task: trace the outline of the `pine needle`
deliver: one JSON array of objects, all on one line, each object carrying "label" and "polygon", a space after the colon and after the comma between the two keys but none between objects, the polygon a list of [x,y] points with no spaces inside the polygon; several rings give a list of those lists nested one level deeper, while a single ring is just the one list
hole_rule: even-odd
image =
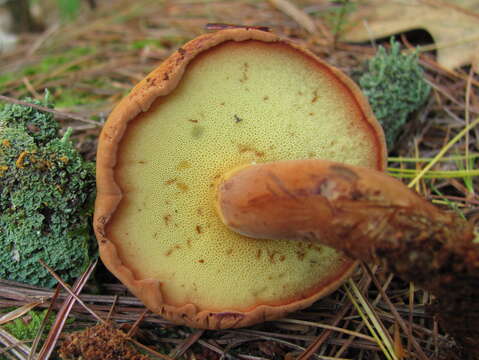
[{"label": "pine needle", "polygon": [[441,149],[441,150],[432,160],[408,185],[409,189],[410,188],[414,187],[424,176],[445,154],[448,150],[472,129],[479,124],[479,117],[473,122],[471,123],[462,130]]},{"label": "pine needle", "polygon": [[[348,280],[348,285],[343,286],[346,290],[348,296],[363,320],[385,356],[389,360],[399,360],[395,354],[393,342],[389,334],[384,331],[384,328],[374,312],[352,279]],[[360,302],[356,301],[356,297]]]}]

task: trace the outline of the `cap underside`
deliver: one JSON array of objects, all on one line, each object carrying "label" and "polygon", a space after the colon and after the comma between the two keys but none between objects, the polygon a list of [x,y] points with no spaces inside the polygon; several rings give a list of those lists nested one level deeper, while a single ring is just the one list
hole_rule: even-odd
[{"label": "cap underside", "polygon": [[178,306],[193,303],[199,310],[218,311],[247,311],[259,305],[284,305],[310,296],[349,271],[353,264],[331,249],[301,242],[254,240],[233,233],[222,223],[215,210],[216,184],[221,175],[233,168],[247,163],[294,159],[323,158],[356,165],[375,167],[378,162],[375,134],[370,130],[353,95],[329,70],[304,54],[282,43],[265,43],[251,40],[240,42],[225,42],[200,54],[188,66],[179,86],[170,94],[157,100],[147,112],[130,122],[126,134],[120,143],[115,178],[124,195],[107,228],[107,236],[114,242],[123,263],[132,270],[136,279],[160,279],[163,300],[168,304]]}]

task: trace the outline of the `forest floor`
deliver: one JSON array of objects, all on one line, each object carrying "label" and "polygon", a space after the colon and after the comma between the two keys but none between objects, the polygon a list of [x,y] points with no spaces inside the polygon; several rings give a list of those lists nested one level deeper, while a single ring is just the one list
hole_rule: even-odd
[{"label": "forest floor", "polygon": [[[70,117],[60,120],[63,128],[71,127],[79,150],[89,160],[95,160],[97,140],[103,124],[116,103],[164,59],[187,41],[205,32],[205,23],[220,23],[264,26],[303,45],[327,62],[352,75],[363,70],[366,61],[376,53],[377,43],[352,44],[340,41],[334,30],[343,25],[337,8],[317,5],[313,0],[295,2],[317,25],[313,32],[306,30],[304,23],[266,1],[252,0],[194,2],[174,1],[101,1],[95,10],[84,9],[77,19],[61,24],[54,22],[42,34],[24,35],[15,51],[0,56],[0,94],[16,99],[27,97],[43,99],[44,89],[49,89],[58,111],[77,114],[76,120]],[[427,309],[434,300],[430,294],[377,268],[363,264],[347,284],[305,310],[290,314],[287,318],[241,329],[206,331],[176,325],[150,312],[98,263],[96,280],[89,281],[80,292],[86,308],[78,303],[59,312],[57,316],[70,317],[63,329],[58,328],[59,342],[63,341],[66,333],[96,324],[99,318],[110,321],[127,334],[133,343],[152,358],[173,359],[371,359],[454,359],[455,343],[440,328]],[[456,135],[479,116],[479,77],[467,66],[450,72],[436,62],[434,50],[421,53],[419,59],[432,90],[428,102],[411,119],[401,139],[390,154],[388,168],[390,173],[408,183],[434,160],[431,170],[420,177],[413,188],[438,206],[459,212],[476,224],[479,220],[479,205],[476,169],[479,155],[479,131],[477,127],[455,142],[445,155],[440,152]],[[72,297],[65,291],[54,297],[55,291],[0,280],[0,307],[10,309],[23,306],[23,310],[50,308],[57,311]],[[405,48],[430,40],[426,33],[412,32],[396,36]],[[4,354],[9,359],[27,359],[32,347],[32,341],[25,341]],[[388,45],[388,39],[379,39],[378,43]]]}]

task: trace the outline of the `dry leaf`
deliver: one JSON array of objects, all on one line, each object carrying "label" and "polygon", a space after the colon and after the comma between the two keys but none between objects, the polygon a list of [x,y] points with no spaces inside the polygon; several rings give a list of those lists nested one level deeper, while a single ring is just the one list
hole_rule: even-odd
[{"label": "dry leaf", "polygon": [[434,40],[438,56],[438,62],[446,68],[451,69],[472,63],[479,72],[479,0],[393,0],[389,1],[379,0],[358,0],[357,5],[357,10],[350,13],[346,22],[352,26],[347,27],[342,35],[342,40],[354,42],[368,41],[372,39],[385,37],[395,34],[415,29],[425,29],[430,33]]}]

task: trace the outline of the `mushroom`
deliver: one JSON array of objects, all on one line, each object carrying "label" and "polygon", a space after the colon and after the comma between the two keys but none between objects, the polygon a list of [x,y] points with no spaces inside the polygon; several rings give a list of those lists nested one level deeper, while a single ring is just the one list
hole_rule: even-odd
[{"label": "mushroom", "polygon": [[307,240],[314,244],[324,244],[343,252],[352,258],[380,263],[407,281],[412,281],[434,294],[438,299],[432,310],[439,319],[443,328],[464,347],[467,358],[479,359],[479,246],[473,230],[473,225],[455,214],[439,210],[395,179],[376,170],[324,160],[298,160],[252,165],[231,170],[224,175],[218,186],[217,208],[224,223],[233,230],[250,237],[268,239],[280,238],[294,240]]},{"label": "mushroom", "polygon": [[198,37],[179,49],[132,90],[111,113],[100,136],[97,160],[97,198],[95,208],[94,225],[102,261],[148,308],[178,324],[211,329],[247,326],[262,321],[275,319],[306,306],[336,289],[354,270],[356,263],[333,249],[304,242],[292,242],[281,239],[263,241],[236,234],[223,225],[215,209],[218,181],[227,170],[248,164],[297,159],[324,158],[384,171],[386,150],[383,132],[358,88],[349,78],[297,45],[268,32],[248,28],[224,30]]}]

